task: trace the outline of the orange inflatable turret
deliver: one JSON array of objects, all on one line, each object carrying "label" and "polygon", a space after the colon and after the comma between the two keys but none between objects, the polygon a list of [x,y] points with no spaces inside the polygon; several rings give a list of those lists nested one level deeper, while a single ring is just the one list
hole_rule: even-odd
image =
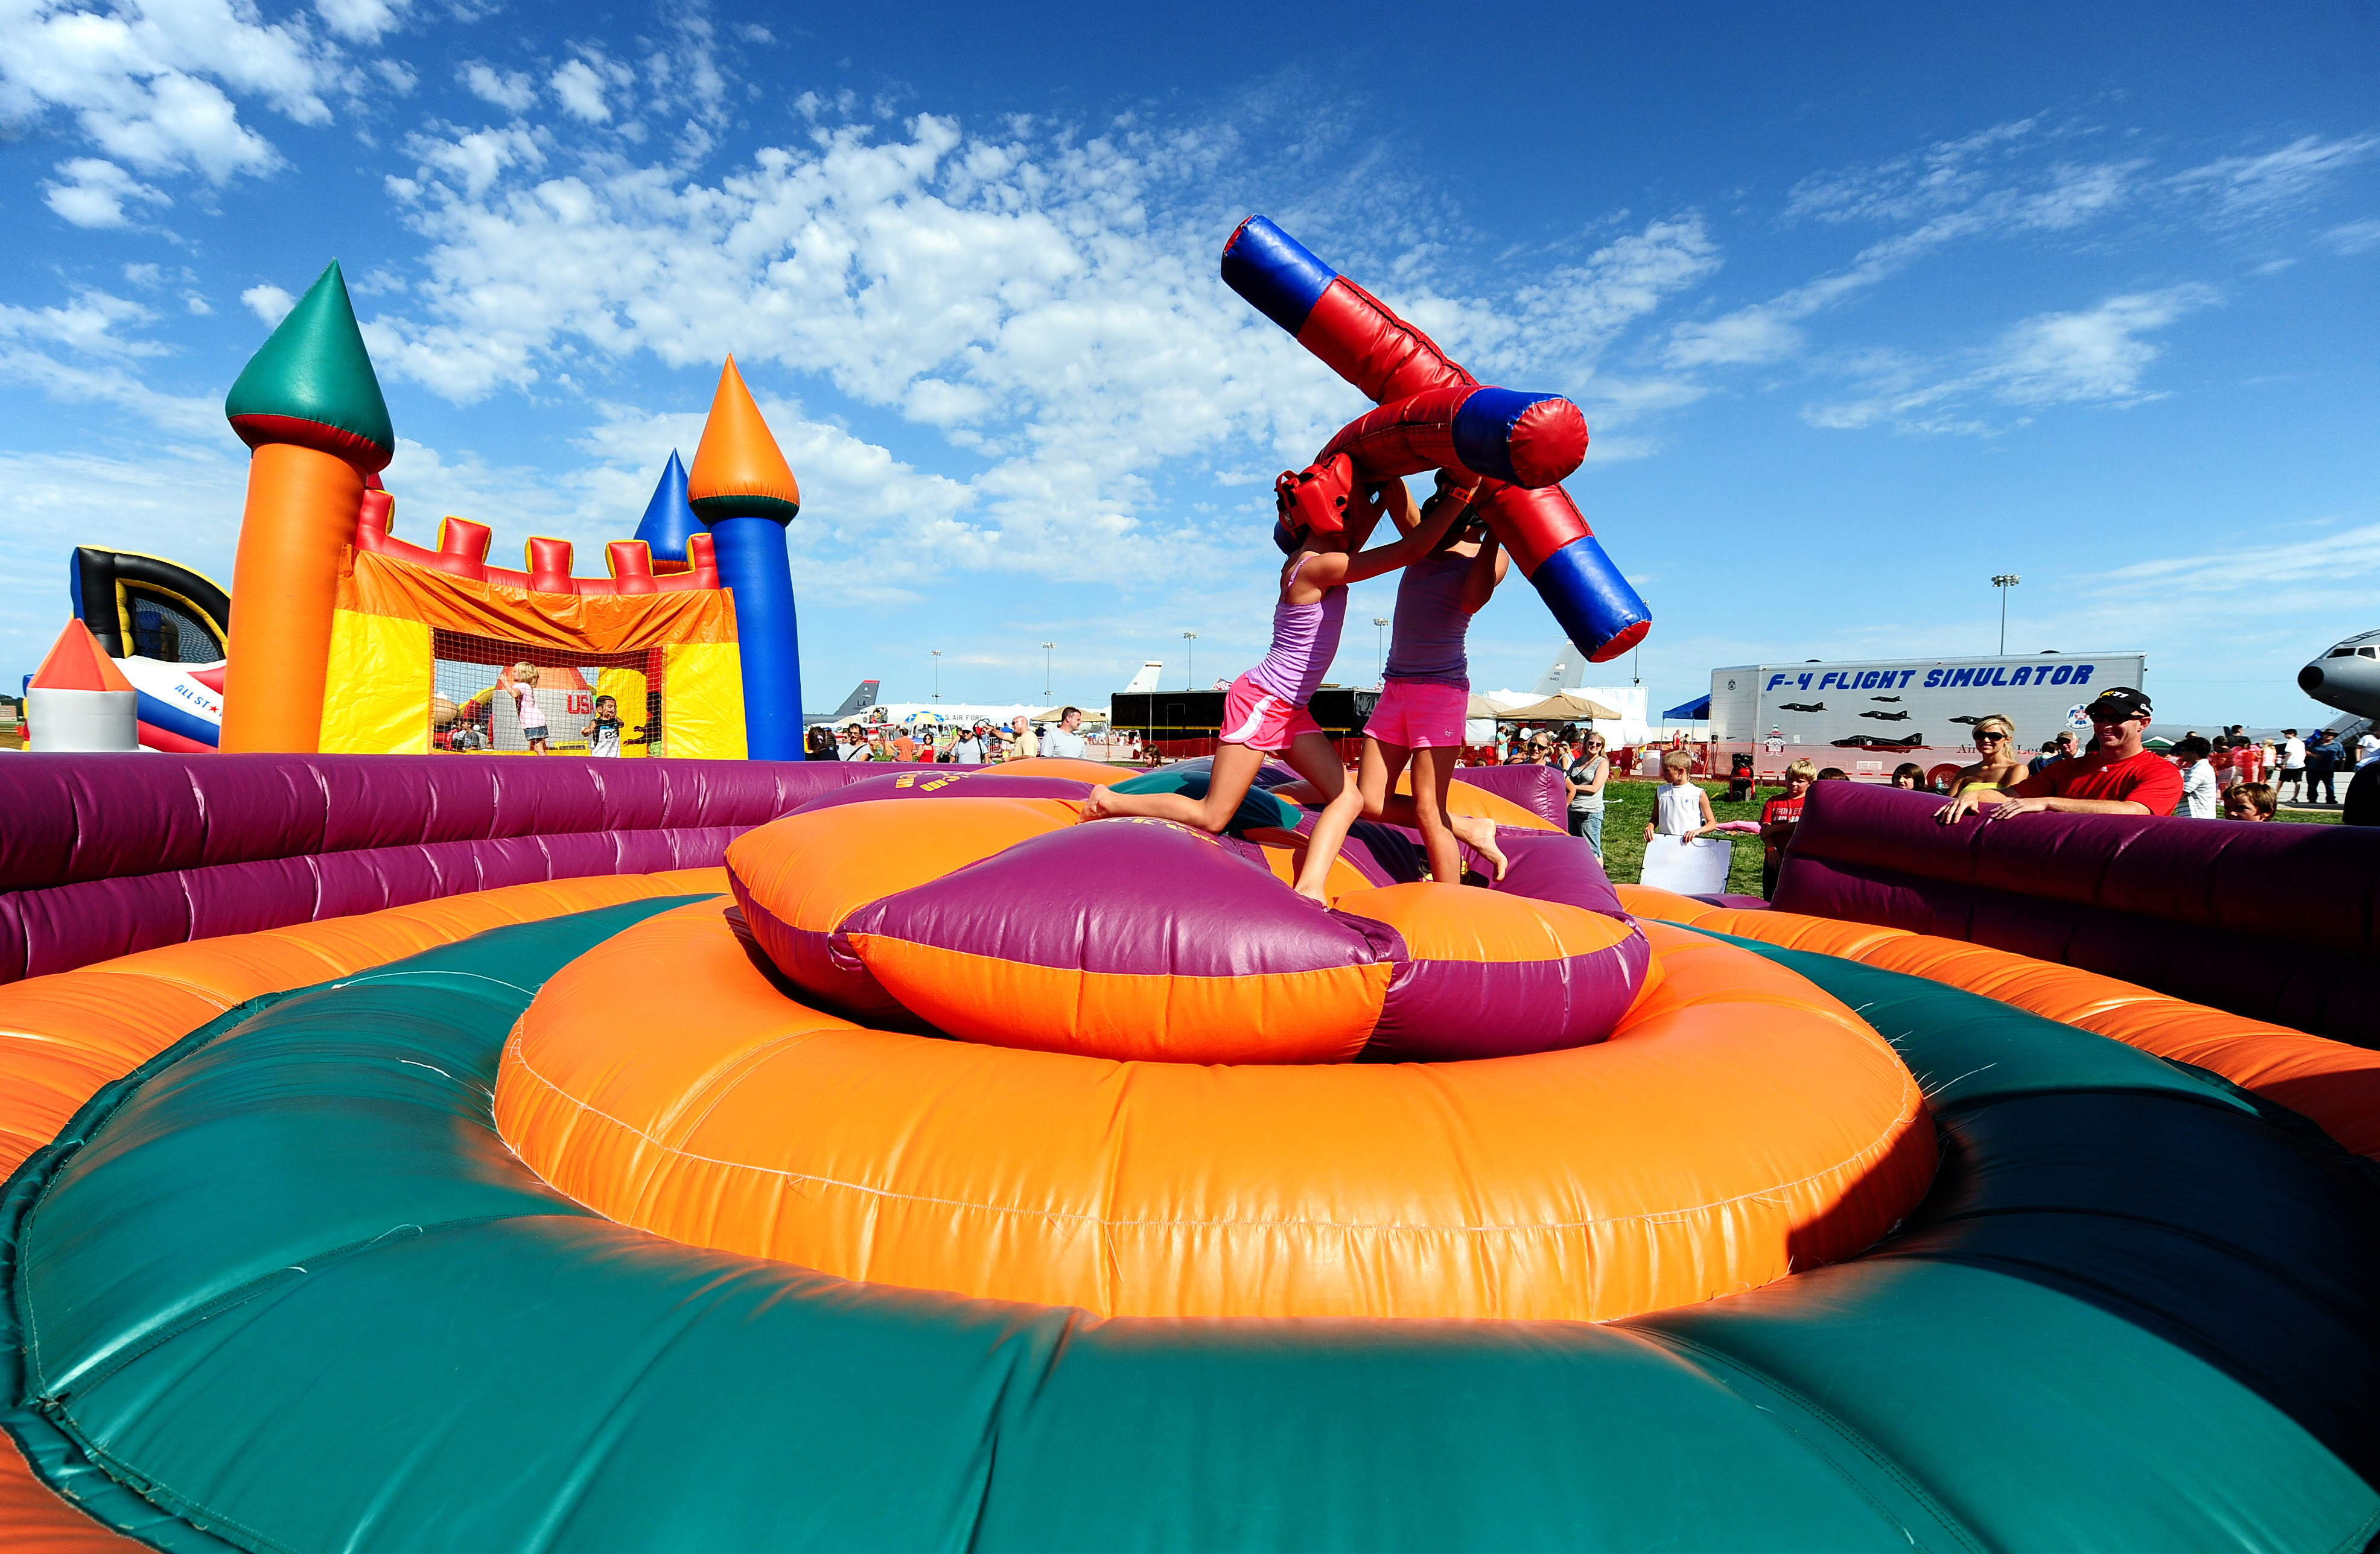
[{"label": "orange inflatable turret", "polygon": [[354,538],[368,474],[385,467],[395,453],[393,427],[337,264],[334,261],[279,325],[236,381],[225,407],[233,429],[253,448],[247,499],[235,564],[233,596],[249,601],[231,630],[221,750],[311,752],[319,749],[336,587],[342,558]]},{"label": "orange inflatable turret", "polygon": [[720,578],[734,596],[740,655],[748,754],[756,759],[801,759],[804,752],[797,632],[785,528],[800,510],[799,486],[730,356],[726,361],[687,481],[687,500],[712,534]]}]

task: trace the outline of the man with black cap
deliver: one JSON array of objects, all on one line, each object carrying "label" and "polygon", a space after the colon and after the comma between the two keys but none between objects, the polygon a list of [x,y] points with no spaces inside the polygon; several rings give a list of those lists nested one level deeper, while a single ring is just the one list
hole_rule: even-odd
[{"label": "man with black cap", "polygon": [[2021,814],[2042,811],[2168,816],[2183,795],[2183,775],[2170,761],[2143,748],[2143,737],[2153,713],[2148,697],[2134,687],[2111,687],[2103,691],[2084,709],[2094,726],[2092,749],[2080,759],[2057,761],[2005,791],[1973,786],[1955,797],[1937,813],[1939,822],[1950,825],[1974,810],[1988,808],[1987,819],[2000,820]]}]

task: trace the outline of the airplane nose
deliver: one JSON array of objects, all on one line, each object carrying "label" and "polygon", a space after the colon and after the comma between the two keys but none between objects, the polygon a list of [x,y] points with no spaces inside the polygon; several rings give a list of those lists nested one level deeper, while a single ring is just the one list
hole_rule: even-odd
[{"label": "airplane nose", "polygon": [[2315,664],[2308,664],[2301,669],[2296,679],[2301,690],[2310,693],[2317,691],[2325,682],[2324,671]]}]

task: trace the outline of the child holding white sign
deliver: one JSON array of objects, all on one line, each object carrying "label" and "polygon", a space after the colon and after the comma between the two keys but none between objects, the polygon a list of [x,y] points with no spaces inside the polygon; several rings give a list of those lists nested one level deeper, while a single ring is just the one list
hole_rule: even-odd
[{"label": "child holding white sign", "polygon": [[1663,785],[1657,793],[1656,819],[1645,826],[1645,839],[1648,844],[1658,835],[1675,835],[1689,844],[1717,825],[1706,791],[1690,781],[1692,757],[1682,750],[1671,750],[1661,759]]}]

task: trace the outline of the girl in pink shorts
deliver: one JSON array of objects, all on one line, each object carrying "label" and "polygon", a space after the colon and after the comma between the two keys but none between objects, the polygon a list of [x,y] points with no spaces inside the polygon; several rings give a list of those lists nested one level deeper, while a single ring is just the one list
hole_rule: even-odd
[{"label": "girl in pink shorts", "polygon": [[[1086,819],[1136,815],[1167,819],[1220,833],[1238,808],[1269,755],[1281,755],[1325,803],[1294,887],[1299,893],[1327,905],[1324,885],[1357,809],[1339,803],[1349,789],[1336,747],[1307,712],[1307,704],[1336,655],[1343,625],[1348,584],[1385,574],[1433,551],[1470,496],[1467,488],[1449,493],[1442,475],[1440,493],[1418,515],[1402,480],[1368,489],[1343,516],[1285,530],[1284,548],[1292,551],[1282,568],[1270,651],[1231,686],[1208,793],[1200,799],[1178,794],[1120,794],[1107,787],[1095,790],[1085,807]],[[1381,516],[1391,511],[1406,532],[1390,545],[1361,551]],[[1284,525],[1296,510],[1284,504]]]},{"label": "girl in pink shorts", "polygon": [[[1330,803],[1346,810],[1345,826],[1360,817],[1412,828],[1421,834],[1433,880],[1452,884],[1463,878],[1458,840],[1472,844],[1502,879],[1507,861],[1497,845],[1492,819],[1448,815],[1447,801],[1463,740],[1470,692],[1465,639],[1471,619],[1488,601],[1508,569],[1500,546],[1467,511],[1435,549],[1408,565],[1400,581],[1380,699],[1368,722],[1357,783]],[[1411,796],[1392,791],[1409,760],[1414,771]],[[1329,806],[1316,834],[1332,819]]]}]

